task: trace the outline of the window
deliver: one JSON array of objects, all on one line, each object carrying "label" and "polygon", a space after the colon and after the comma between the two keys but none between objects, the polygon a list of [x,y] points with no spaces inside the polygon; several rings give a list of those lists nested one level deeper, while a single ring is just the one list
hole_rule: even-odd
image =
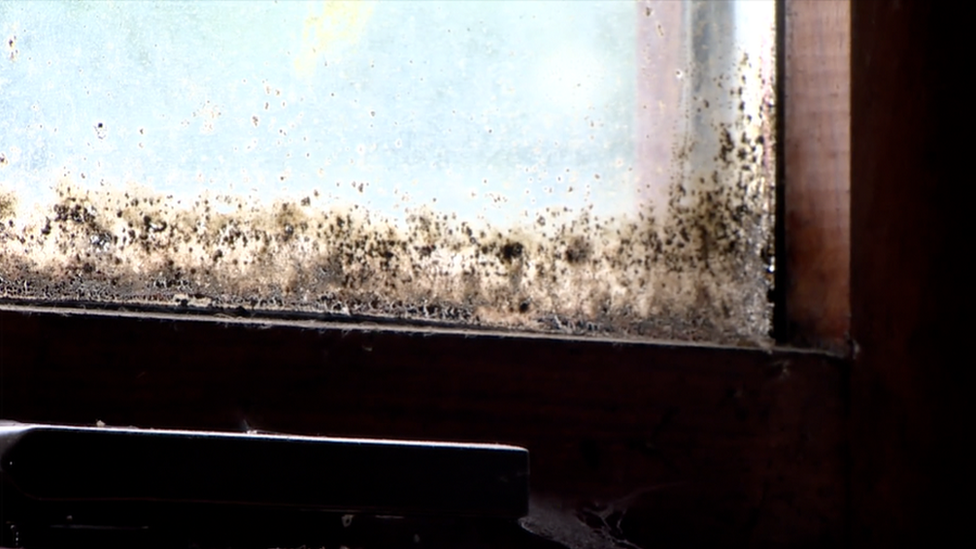
[{"label": "window", "polygon": [[3,295],[8,299],[183,308],[379,318],[556,333],[768,343],[771,324],[774,112],[773,1],[680,3],[579,2],[69,3],[21,3],[4,5],[5,69],[0,183],[4,197]]},{"label": "window", "polygon": [[[845,494],[845,361],[834,356],[804,350],[735,348],[703,344],[660,344],[646,338],[578,337],[578,333],[476,331],[463,324],[448,328],[357,316],[273,318],[269,309],[252,318],[246,310],[195,308],[197,296],[177,287],[159,285],[165,308],[139,307],[131,301],[98,301],[86,294],[84,262],[64,270],[73,300],[42,305],[23,288],[24,274],[7,267],[12,247],[20,246],[17,219],[11,228],[9,212],[20,212],[26,203],[15,191],[5,203],[0,337],[1,415],[14,420],[234,430],[248,426],[293,433],[505,442],[526,446],[532,454],[532,485],[538,499],[609,536],[643,546],[733,543],[834,543],[844,538]],[[845,28],[846,2],[790,2],[778,12],[797,40],[784,39],[788,86],[794,72],[822,66],[825,72],[810,85],[846,74],[827,32]],[[659,18],[675,1],[632,3],[636,20],[645,22],[649,7]],[[10,53],[25,56],[25,31],[4,28]],[[824,120],[822,109],[788,127],[788,140],[812,126],[810,119]],[[0,170],[4,182],[15,166],[5,132],[0,132],[6,163]],[[84,208],[66,210],[66,225],[84,221]],[[825,152],[803,157],[824,166],[837,161]],[[97,120],[84,122],[98,144]],[[656,23],[636,29],[658,37]],[[151,235],[142,216],[133,225]],[[172,300],[176,293],[185,293],[186,307]],[[779,256],[778,277],[790,258]],[[115,137],[115,125],[107,128],[106,140]],[[687,337],[684,326],[671,336]]]}]

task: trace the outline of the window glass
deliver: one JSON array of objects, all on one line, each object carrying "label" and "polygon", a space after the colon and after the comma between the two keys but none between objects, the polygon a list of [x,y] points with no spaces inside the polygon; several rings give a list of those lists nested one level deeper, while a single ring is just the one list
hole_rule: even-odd
[{"label": "window glass", "polygon": [[391,318],[509,329],[723,341],[765,341],[770,325],[774,64],[773,1],[225,2],[9,2],[0,4],[0,221],[0,297],[6,301],[99,303]]}]

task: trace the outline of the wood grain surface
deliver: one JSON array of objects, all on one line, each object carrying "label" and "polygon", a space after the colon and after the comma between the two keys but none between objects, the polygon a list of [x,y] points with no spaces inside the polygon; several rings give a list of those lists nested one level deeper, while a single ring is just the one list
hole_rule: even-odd
[{"label": "wood grain surface", "polygon": [[777,251],[784,269],[785,305],[781,339],[802,345],[810,345],[843,353],[847,351],[850,319],[850,2],[841,0],[790,0],[785,3],[783,78],[783,183],[781,212],[784,234],[782,250]]}]

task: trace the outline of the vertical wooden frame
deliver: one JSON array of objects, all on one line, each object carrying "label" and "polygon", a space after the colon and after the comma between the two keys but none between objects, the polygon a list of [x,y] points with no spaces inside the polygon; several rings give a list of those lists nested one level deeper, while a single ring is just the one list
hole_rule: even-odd
[{"label": "vertical wooden frame", "polygon": [[787,0],[780,3],[781,45],[780,59],[781,89],[781,131],[782,177],[777,211],[780,234],[777,250],[778,280],[780,305],[777,309],[778,340],[846,354],[850,319],[849,290],[850,266],[850,3],[846,0]]},{"label": "vertical wooden frame", "polygon": [[965,80],[968,29],[961,29],[960,13],[946,5],[914,0],[894,2],[852,2],[852,247],[851,251],[852,331],[855,346],[851,385],[852,505],[852,542],[857,547],[938,546],[970,537],[973,453],[970,444],[973,376],[967,353],[972,299],[968,286],[969,216],[966,188],[972,179],[965,165],[970,156],[964,121],[972,92]]}]

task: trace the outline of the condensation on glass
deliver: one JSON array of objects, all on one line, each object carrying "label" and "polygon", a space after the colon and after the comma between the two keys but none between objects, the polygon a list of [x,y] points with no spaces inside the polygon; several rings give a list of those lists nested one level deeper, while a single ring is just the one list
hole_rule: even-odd
[{"label": "condensation on glass", "polygon": [[760,343],[767,341],[771,314],[774,91],[774,1],[435,2],[6,2],[0,5],[0,244],[0,299],[8,303],[115,304],[199,310],[386,318],[527,331]]}]

